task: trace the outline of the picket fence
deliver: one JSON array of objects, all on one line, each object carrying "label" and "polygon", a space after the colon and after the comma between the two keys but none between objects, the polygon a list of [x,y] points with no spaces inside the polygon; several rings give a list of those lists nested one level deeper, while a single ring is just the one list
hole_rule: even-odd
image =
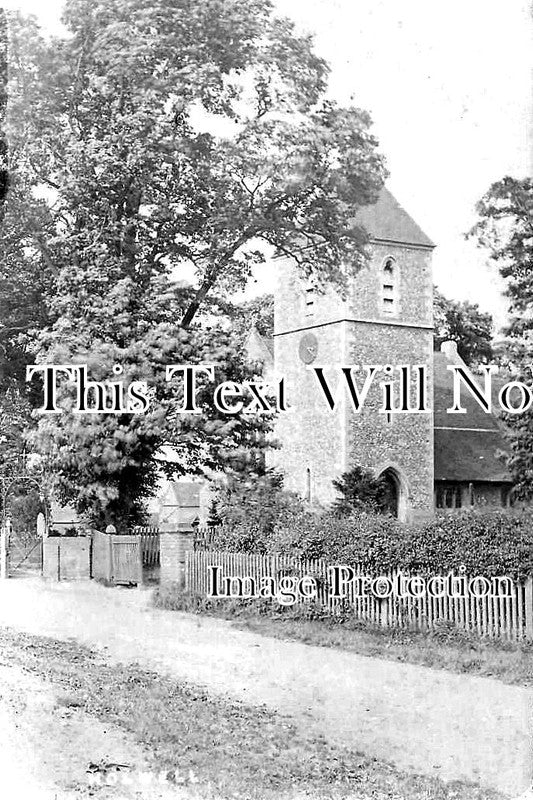
[{"label": "picket fence", "polygon": [[[520,582],[506,581],[509,597],[496,592],[480,598],[468,592],[459,597],[453,596],[431,597],[426,591],[419,597],[401,597],[395,592],[383,599],[368,591],[363,594],[357,590],[357,580],[351,583],[345,600],[331,597],[330,565],[322,560],[303,560],[281,555],[262,555],[201,550],[187,552],[185,567],[185,590],[206,597],[210,588],[208,566],[221,566],[223,576],[252,577],[258,587],[263,577],[273,577],[277,583],[282,576],[302,577],[308,575],[316,579],[317,595],[313,601],[299,599],[300,603],[313,602],[335,614],[348,611],[358,620],[378,626],[425,631],[431,631],[446,624],[487,637],[513,641],[533,638],[533,581]],[[405,572],[397,570],[383,573],[396,587],[398,579],[408,577]],[[362,565],[352,566],[356,579],[372,574]],[[471,578],[464,576],[467,587]]]},{"label": "picket fence", "polygon": [[134,534],[139,534],[141,538],[141,549],[143,566],[150,568],[159,566],[160,562],[160,532],[158,527],[142,526],[136,526],[133,530]]}]

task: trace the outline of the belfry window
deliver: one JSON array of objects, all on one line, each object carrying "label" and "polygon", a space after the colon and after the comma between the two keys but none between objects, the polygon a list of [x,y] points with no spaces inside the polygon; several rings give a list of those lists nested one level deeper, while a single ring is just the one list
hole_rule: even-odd
[{"label": "belfry window", "polygon": [[382,310],[384,314],[390,315],[394,315],[397,311],[398,302],[397,297],[398,271],[396,261],[392,256],[388,256],[383,263],[381,274],[381,290]]},{"label": "belfry window", "polygon": [[312,316],[315,310],[316,290],[315,286],[309,283],[306,288],[304,294],[304,308],[306,316]]}]

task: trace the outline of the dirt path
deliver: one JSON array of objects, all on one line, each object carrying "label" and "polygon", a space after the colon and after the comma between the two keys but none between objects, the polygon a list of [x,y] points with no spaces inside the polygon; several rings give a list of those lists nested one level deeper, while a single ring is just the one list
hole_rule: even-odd
[{"label": "dirt path", "polygon": [[[75,707],[70,706],[69,697],[55,690],[41,680],[13,669],[0,666],[0,773],[2,781],[2,797],[35,800],[170,800],[194,800],[185,788],[158,784],[159,775],[150,758],[132,738],[110,725],[106,725]],[[88,773],[89,762],[101,767],[98,772]],[[124,765],[118,768],[106,765]]]},{"label": "dirt path", "polygon": [[185,680],[206,685],[212,691],[281,710],[332,740],[394,763],[404,769],[454,779],[465,779],[517,796],[532,782],[533,691],[488,679],[458,675],[311,646],[265,638],[239,630],[224,621],[150,609],[148,591],[104,588],[95,584],[46,584],[29,580],[9,581],[0,585],[0,625],[61,639],[70,638],[104,651],[107,658],[142,665]]}]

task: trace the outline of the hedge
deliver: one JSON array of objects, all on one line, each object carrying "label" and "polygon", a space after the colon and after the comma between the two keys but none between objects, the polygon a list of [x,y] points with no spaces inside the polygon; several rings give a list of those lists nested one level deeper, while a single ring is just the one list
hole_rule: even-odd
[{"label": "hedge", "polygon": [[533,515],[531,511],[506,509],[457,511],[438,515],[433,519],[417,524],[404,524],[391,517],[368,513],[358,513],[351,516],[337,516],[331,513],[315,514],[298,510],[288,514],[267,535],[255,522],[220,530],[220,534],[212,544],[213,548],[251,552],[278,552],[308,559],[322,558],[331,563],[344,564],[360,563],[380,574],[390,569],[398,568],[422,575],[456,573],[463,564],[468,575],[505,576],[520,580],[533,573]]}]

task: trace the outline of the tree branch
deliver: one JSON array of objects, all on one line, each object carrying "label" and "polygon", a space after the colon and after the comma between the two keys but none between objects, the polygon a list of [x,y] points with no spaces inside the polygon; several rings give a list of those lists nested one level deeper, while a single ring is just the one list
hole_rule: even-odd
[{"label": "tree branch", "polygon": [[206,276],[197,291],[193,299],[186,310],[181,322],[181,327],[185,329],[189,327],[202,304],[224,268],[230,261],[241,246],[254,236],[258,235],[259,231],[253,229],[249,229],[240,236],[234,244],[222,257],[218,262],[209,269]]}]

